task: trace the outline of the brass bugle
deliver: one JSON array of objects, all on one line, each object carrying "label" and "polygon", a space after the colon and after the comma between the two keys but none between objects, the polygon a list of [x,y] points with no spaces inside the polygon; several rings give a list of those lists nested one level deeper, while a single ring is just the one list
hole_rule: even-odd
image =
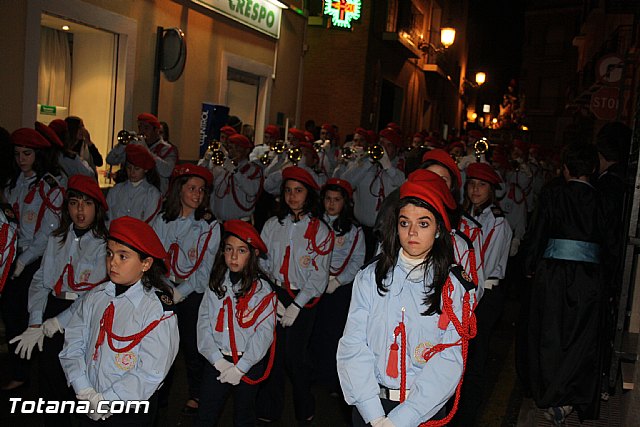
[{"label": "brass bugle", "polygon": [[282,140],[277,140],[279,141],[276,141],[272,144],[271,149],[278,154],[280,154],[284,152],[287,148],[287,147],[286,143]]},{"label": "brass bugle", "polygon": [[289,148],[287,152],[288,158],[294,165],[297,165],[298,163],[302,158],[302,151],[299,147],[295,146],[293,146]]},{"label": "brass bugle", "polygon": [[370,145],[367,149],[367,153],[371,160],[377,162],[383,157],[385,152],[383,146],[379,144],[373,144],[375,145]]},{"label": "brass bugle", "polygon": [[481,156],[487,152],[489,148],[489,144],[487,139],[484,137],[475,142],[474,144],[474,148],[476,160],[478,162],[480,162]]},{"label": "brass bugle", "polygon": [[214,140],[209,144],[208,149],[211,153],[211,161],[214,165],[219,166],[223,165],[225,161],[225,154],[223,150],[220,141]]}]

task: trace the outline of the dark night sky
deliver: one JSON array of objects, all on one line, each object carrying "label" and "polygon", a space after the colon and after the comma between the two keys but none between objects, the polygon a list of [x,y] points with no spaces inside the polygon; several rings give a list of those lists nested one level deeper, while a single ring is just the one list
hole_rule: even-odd
[{"label": "dark night sky", "polygon": [[469,49],[468,76],[471,80],[477,71],[484,71],[487,75],[487,81],[479,91],[479,99],[485,100],[494,105],[500,102],[502,94],[505,93],[510,80],[519,77],[524,36],[524,20],[525,0],[471,0],[469,7],[469,19],[468,36],[470,40]]}]

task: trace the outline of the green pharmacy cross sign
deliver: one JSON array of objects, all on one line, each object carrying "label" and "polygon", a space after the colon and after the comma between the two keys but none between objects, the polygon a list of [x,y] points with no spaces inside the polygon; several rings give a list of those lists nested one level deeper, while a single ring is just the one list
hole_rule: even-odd
[{"label": "green pharmacy cross sign", "polygon": [[352,22],[357,20],[360,18],[361,4],[361,0],[338,0],[334,1],[330,0],[324,0],[324,14],[331,17],[331,22],[334,27],[351,28]]}]

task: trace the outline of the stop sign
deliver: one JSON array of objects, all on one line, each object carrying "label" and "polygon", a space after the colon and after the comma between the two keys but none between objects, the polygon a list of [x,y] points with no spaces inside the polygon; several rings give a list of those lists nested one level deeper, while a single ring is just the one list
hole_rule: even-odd
[{"label": "stop sign", "polygon": [[617,116],[619,97],[619,89],[616,87],[601,87],[591,96],[590,107],[591,112],[599,119],[604,120],[615,120]]}]

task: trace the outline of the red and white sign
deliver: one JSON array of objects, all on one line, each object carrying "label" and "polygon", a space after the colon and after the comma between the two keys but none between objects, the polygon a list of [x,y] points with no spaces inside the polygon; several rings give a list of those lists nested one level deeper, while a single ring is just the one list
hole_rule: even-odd
[{"label": "red and white sign", "polygon": [[615,120],[617,117],[618,107],[620,100],[618,87],[601,87],[591,96],[590,107],[591,112],[600,120]]}]

